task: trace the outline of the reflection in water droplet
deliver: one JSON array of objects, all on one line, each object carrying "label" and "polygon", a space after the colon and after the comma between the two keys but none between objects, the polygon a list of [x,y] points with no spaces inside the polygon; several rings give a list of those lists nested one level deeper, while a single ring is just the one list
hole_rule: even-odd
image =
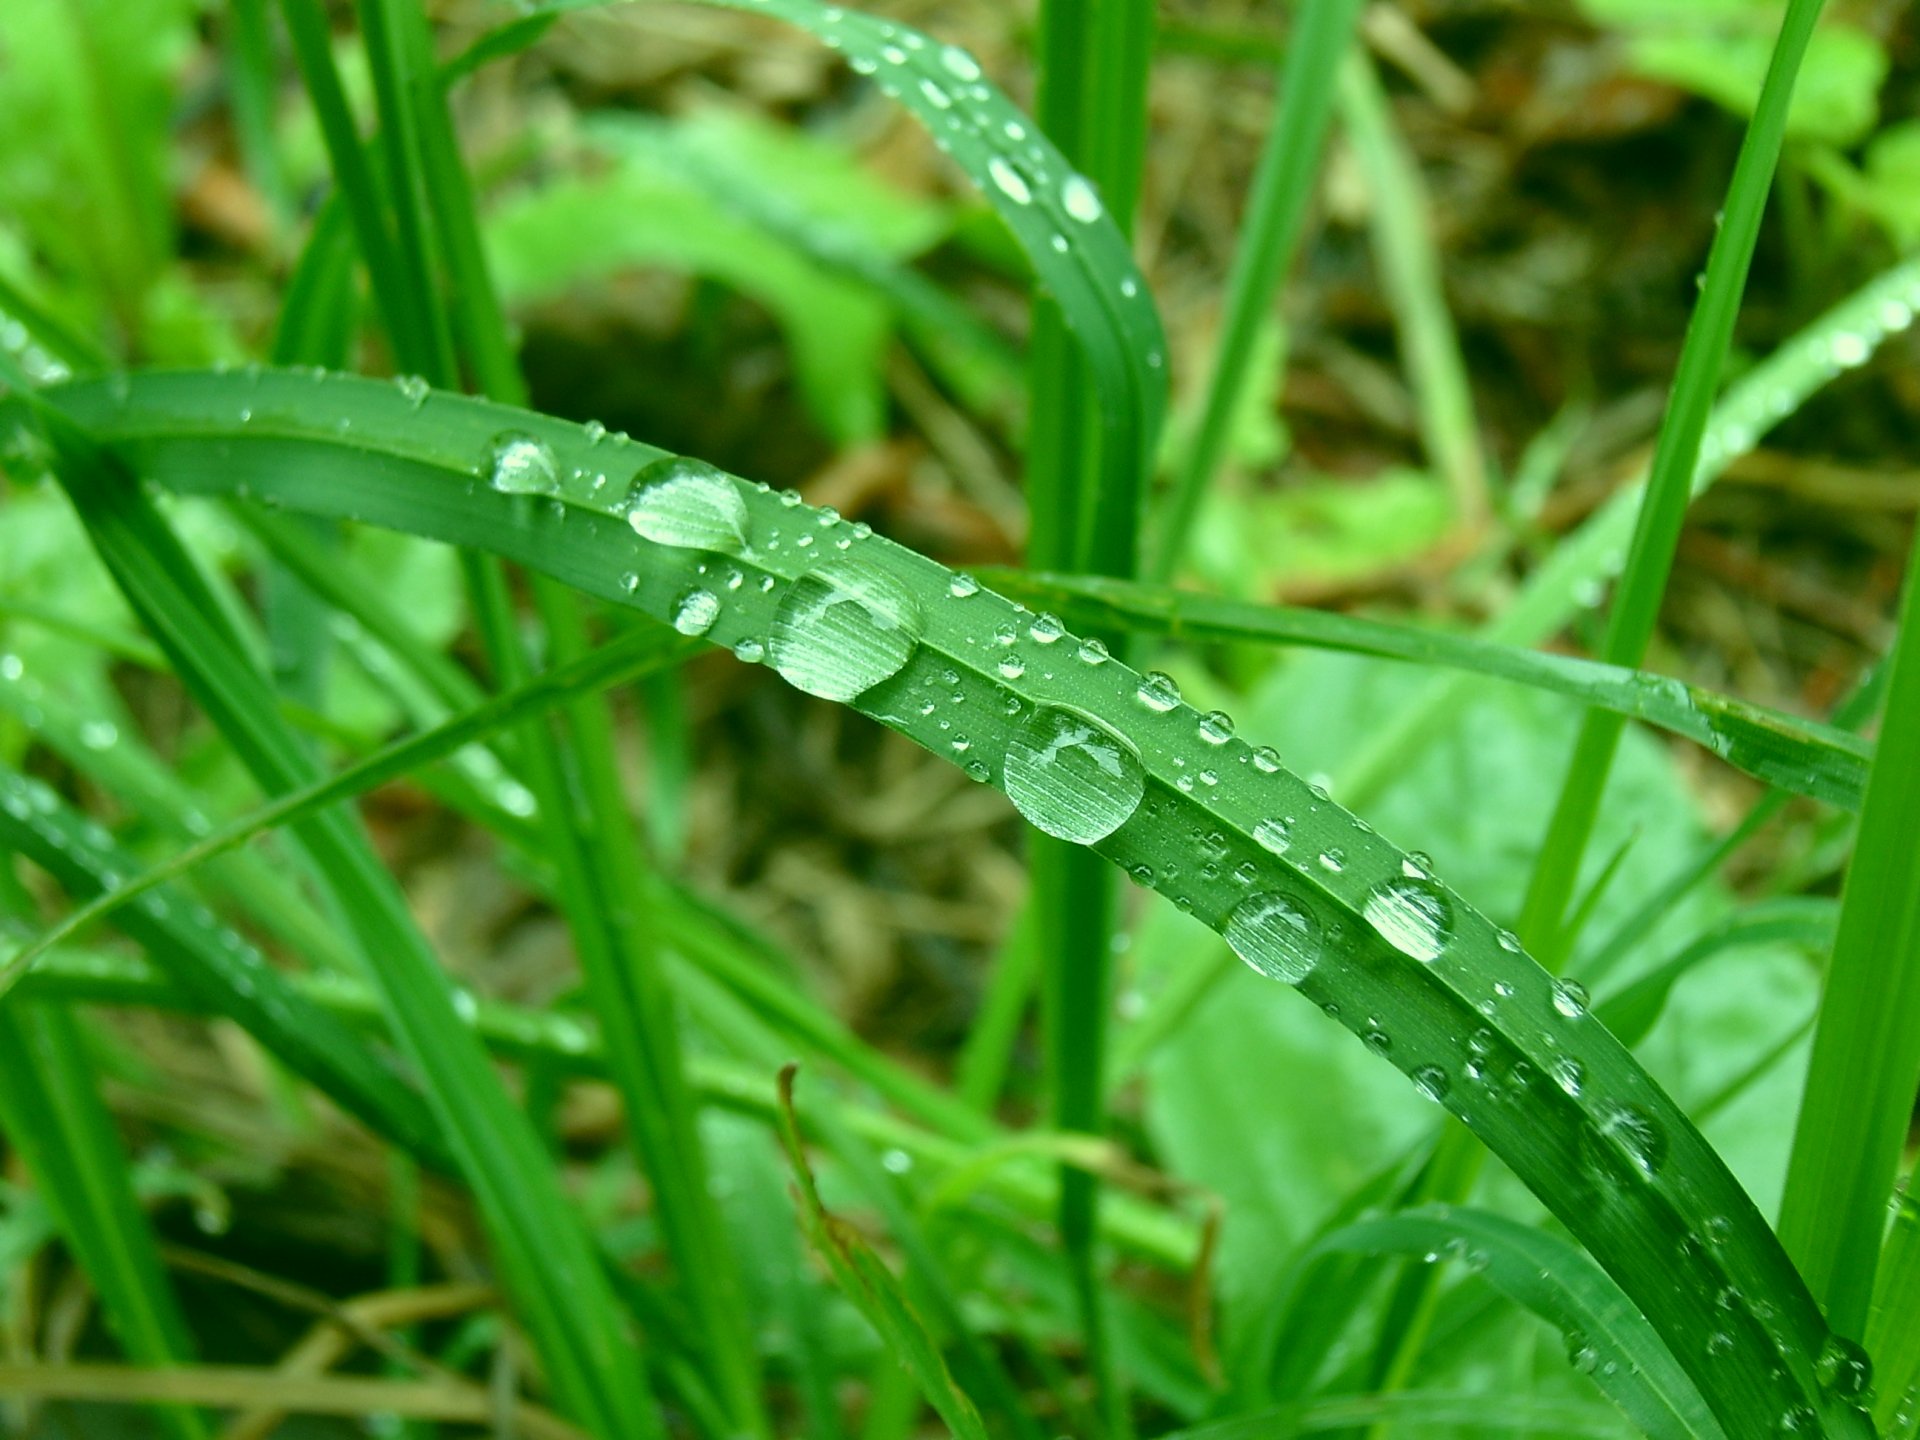
[{"label": "reflection in water droplet", "polygon": [[498,492],[512,494],[553,494],[559,489],[559,467],[553,452],[546,443],[525,432],[507,432],[495,438],[490,452],[489,483]]},{"label": "reflection in water droplet", "polygon": [[858,561],[835,561],[796,580],[781,601],[774,618],[770,639],[770,656],[777,671],[799,689],[826,699],[848,701],[900,671],[907,664],[924,626],[916,599],[894,578]]},{"label": "reflection in water droplet", "polygon": [[1389,944],[1418,961],[1431,962],[1438,958],[1452,936],[1453,908],[1444,891],[1431,881],[1402,876],[1382,883],[1368,895],[1363,916]]},{"label": "reflection in water droplet", "polygon": [[745,547],[747,509],[737,486],[722,471],[700,460],[672,455],[645,466],[635,475],[623,508],[629,525],[642,537],[664,545],[736,554]]},{"label": "reflection in water droplet", "polygon": [[1292,896],[1281,892],[1265,892],[1247,897],[1231,910],[1223,928],[1224,938],[1243,961],[1261,975],[1289,984],[1298,984],[1312,972],[1321,955],[1321,929],[1312,912]]},{"label": "reflection in water droplet", "polygon": [[720,601],[713,592],[698,587],[684,593],[676,600],[672,614],[672,622],[675,629],[683,635],[694,636],[705,634],[712,626],[720,612]]},{"label": "reflection in water droplet", "polygon": [[1059,707],[1041,707],[1025,720],[1008,747],[1004,764],[1006,793],[1024,817],[1047,835],[1089,845],[1110,835],[1133,815],[1144,793],[1145,775],[1137,755],[1126,741],[1089,716]]},{"label": "reflection in water droplet", "polygon": [[1180,703],[1180,691],[1175,681],[1163,672],[1150,671],[1143,675],[1136,693],[1139,701],[1151,710],[1163,713],[1172,709]]}]

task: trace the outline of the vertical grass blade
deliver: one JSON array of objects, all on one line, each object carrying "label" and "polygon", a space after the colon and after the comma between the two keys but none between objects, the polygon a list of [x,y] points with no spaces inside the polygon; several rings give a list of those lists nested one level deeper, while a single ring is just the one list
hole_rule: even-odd
[{"label": "vertical grass blade", "polygon": [[[1611,607],[1600,659],[1621,666],[1638,666],[1653,633],[1701,457],[1702,443],[1726,358],[1785,131],[1794,82],[1824,0],[1790,0],[1756,109],[1744,136],[1704,274],[1700,298],[1690,318],[1624,570]],[[1590,711],[1583,721],[1523,908],[1518,931],[1551,963],[1564,955],[1571,939],[1561,931],[1624,723],[1617,715]]]},{"label": "vertical grass blade", "polygon": [[1911,1193],[1901,1196],[1882,1256],[1866,1338],[1874,1362],[1878,1393],[1874,1414],[1888,1440],[1906,1440],[1920,1431],[1920,1198]]},{"label": "vertical grass blade", "polygon": [[[93,1283],[126,1356],[140,1365],[162,1367],[192,1365],[194,1355],[185,1320],[161,1262],[153,1233],[135,1195],[128,1161],[91,1073],[78,1030],[62,1005],[0,1001],[0,1127],[27,1165],[65,1243]],[[210,1433],[199,1413],[179,1406],[156,1407],[157,1416],[172,1440],[206,1440]]]},{"label": "vertical grass blade", "polygon": [[1360,0],[1305,0],[1294,7],[1293,27],[1279,75],[1277,107],[1264,142],[1227,279],[1223,324],[1197,430],[1161,509],[1149,575],[1162,581],[1173,575],[1204,495],[1221,461],[1233,416],[1240,412],[1258,330],[1297,251],[1307,206],[1319,169],[1338,75],[1361,8]]},{"label": "vertical grass blade", "polygon": [[1920,846],[1915,843],[1915,816],[1920,813],[1920,567],[1920,550],[1910,561],[1898,636],[1890,659],[1885,716],[1844,891],[1782,1203],[1779,1231],[1837,1331],[1855,1341],[1863,1337],[1894,1178],[1906,1143],[1920,1072]]}]

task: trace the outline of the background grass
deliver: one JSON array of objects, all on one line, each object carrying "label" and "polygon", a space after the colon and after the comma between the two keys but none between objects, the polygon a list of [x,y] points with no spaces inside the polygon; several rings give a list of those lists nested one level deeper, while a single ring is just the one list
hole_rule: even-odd
[{"label": "background grass", "polygon": [[[55,0],[0,16],[0,272],[8,483],[0,533],[0,901],[7,917],[3,1391],[25,1433],[167,1433],[267,1434],[292,1409],[413,1433],[660,1434],[1714,1434],[1915,1433],[1914,1228],[1897,1208],[1911,1164],[1910,710],[1898,594],[1910,496],[1898,440],[1914,306],[1909,17],[1754,4],[1677,17],[1610,3],[1552,20],[1315,3],[1289,15],[1043,2],[1028,32],[991,6],[865,14],[803,1],[508,10]],[[910,640],[897,667],[834,707],[766,682],[812,576],[851,623],[897,612]],[[1144,799],[1091,847],[1022,829],[1050,813],[1007,756],[1064,713]],[[728,469],[671,471],[721,510],[703,554],[623,523],[636,471],[680,451]],[[1234,960],[1268,958],[1275,894],[1324,942],[1302,1006]],[[399,381],[237,368],[256,357]]]}]

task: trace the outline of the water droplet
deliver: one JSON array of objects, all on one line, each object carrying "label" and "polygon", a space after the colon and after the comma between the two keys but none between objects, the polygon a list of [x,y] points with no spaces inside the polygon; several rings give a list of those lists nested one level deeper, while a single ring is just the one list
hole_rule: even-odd
[{"label": "water droplet", "polygon": [[948,45],[942,48],[940,56],[941,63],[946,70],[960,80],[970,82],[979,80],[982,75],[982,69],[968,52],[956,46]]},{"label": "water droplet", "polygon": [[1025,663],[1017,657],[1009,656],[999,661],[997,666],[998,672],[1004,679],[1013,680],[1021,678],[1025,673]]},{"label": "water droplet", "polygon": [[109,749],[119,738],[117,727],[112,721],[103,719],[90,719],[82,724],[79,731],[79,738],[83,746],[90,750],[99,751]]},{"label": "water droplet", "polygon": [[1368,1049],[1376,1054],[1384,1056],[1391,1051],[1393,1042],[1389,1033],[1374,1023],[1370,1023],[1369,1028],[1363,1033],[1362,1038]]},{"label": "water droplet", "polygon": [[1077,651],[1077,657],[1081,662],[1090,666],[1096,666],[1106,663],[1110,656],[1106,646],[1099,639],[1090,637],[1081,641]]},{"label": "water droplet", "polygon": [[1318,862],[1322,868],[1332,873],[1340,873],[1344,871],[1345,865],[1345,856],[1344,851],[1337,847],[1331,847],[1318,855]]},{"label": "water droplet", "polygon": [[1148,671],[1142,677],[1136,693],[1138,700],[1151,710],[1163,713],[1169,711],[1179,704],[1181,698],[1178,686],[1170,676],[1158,671]]},{"label": "water droplet", "polygon": [[1258,822],[1253,829],[1253,837],[1263,848],[1277,855],[1285,852],[1290,847],[1290,824],[1286,819],[1279,817],[1269,817]]},{"label": "water droplet", "polygon": [[744,548],[748,518],[745,503],[736,485],[725,474],[703,461],[681,456],[665,457],[644,467],[634,477],[624,508],[628,523],[638,535],[663,545],[738,554]]},{"label": "water droplet", "polygon": [[1038,644],[1049,645],[1061,639],[1066,633],[1063,622],[1055,615],[1044,612],[1035,617],[1028,629],[1029,637]]},{"label": "water droplet", "polygon": [[1576,1330],[1569,1330],[1565,1335],[1569,1362],[1576,1371],[1582,1374],[1592,1374],[1598,1365],[1599,1352],[1586,1335]]},{"label": "water droplet", "polygon": [[1234,733],[1234,724],[1230,716],[1220,711],[1211,711],[1201,717],[1198,728],[1200,737],[1209,744],[1220,745],[1231,739]]},{"label": "water droplet", "polygon": [[1229,913],[1223,929],[1224,937],[1237,955],[1256,972],[1283,983],[1298,984],[1312,972],[1321,955],[1321,931],[1315,916],[1299,901],[1284,892],[1270,891],[1246,897]]},{"label": "water droplet", "polygon": [[1445,1069],[1437,1065],[1421,1065],[1410,1072],[1410,1077],[1423,1096],[1436,1103],[1444,1102],[1450,1088],[1450,1078]]},{"label": "water droplet", "polygon": [[1430,881],[1401,876],[1382,883],[1369,894],[1363,912],[1366,919],[1387,942],[1414,959],[1430,963],[1438,958],[1452,936],[1453,906],[1443,890]]},{"label": "water droplet", "polygon": [[507,432],[495,438],[490,453],[489,484],[498,492],[512,494],[553,494],[559,489],[559,468],[553,452],[546,443],[525,432]]},{"label": "water droplet", "polygon": [[1262,746],[1254,749],[1251,753],[1251,761],[1255,769],[1263,773],[1270,774],[1276,773],[1282,768],[1278,753],[1270,747]]},{"label": "water droplet", "polygon": [[1076,221],[1089,224],[1099,220],[1104,212],[1099,196],[1092,184],[1081,175],[1073,174],[1068,177],[1062,185],[1061,196],[1062,205],[1068,215]]},{"label": "water droplet", "polygon": [[1844,332],[1834,337],[1831,352],[1834,363],[1843,368],[1853,368],[1865,363],[1872,351],[1863,336],[1850,332]]},{"label": "water droplet", "polygon": [[1580,1018],[1587,1013],[1589,1001],[1588,991],[1577,981],[1563,979],[1555,981],[1551,990],[1551,1003],[1555,1012],[1565,1018]]},{"label": "water droplet", "polygon": [[1403,874],[1411,878],[1432,879],[1434,872],[1432,859],[1425,853],[1417,850],[1408,852],[1402,859],[1401,866]]},{"label": "water droplet", "polygon": [[978,593],[980,589],[978,582],[971,576],[961,573],[955,573],[949,583],[949,591],[953,598],[960,599],[968,598]]},{"label": "water droplet", "polygon": [[1802,1404],[1795,1404],[1782,1413],[1775,1432],[1782,1436],[1801,1436],[1808,1437],[1820,1435],[1821,1429],[1819,1417],[1812,1407]]},{"label": "water droplet", "polygon": [[1009,745],[1003,767],[1006,792],[1022,815],[1044,833],[1079,844],[1092,844],[1111,834],[1133,815],[1144,793],[1145,775],[1136,753],[1126,741],[1089,716],[1059,707],[1041,707],[1025,720]]},{"label": "water droplet", "polygon": [[738,659],[746,663],[758,663],[765,657],[765,647],[761,642],[747,637],[735,646],[734,653]]},{"label": "water droplet", "polygon": [[685,592],[676,600],[672,614],[673,627],[682,635],[695,636],[704,634],[712,627],[720,611],[720,601],[714,593],[702,588],[695,588]]},{"label": "water droplet", "polygon": [[922,94],[935,108],[942,110],[951,109],[951,98],[944,89],[930,79],[924,77],[919,81]]},{"label": "water droplet", "polygon": [[1521,953],[1522,947],[1519,937],[1510,930],[1502,929],[1496,932],[1496,939],[1501,948],[1510,953]]},{"label": "water droplet", "polygon": [[1815,1371],[1817,1380],[1823,1390],[1833,1397],[1843,1400],[1858,1400],[1865,1396],[1872,1385],[1872,1363],[1867,1353],[1860,1345],[1839,1335],[1829,1334],[1816,1359]]},{"label": "water droplet", "polygon": [[423,406],[432,391],[426,379],[417,375],[406,375],[395,378],[394,386],[408,403],[410,409],[417,410]]},{"label": "water droplet", "polygon": [[924,627],[916,599],[895,578],[858,561],[842,561],[827,564],[795,581],[776,610],[770,637],[770,656],[777,671],[800,690],[831,700],[848,701],[900,671],[906,664]]},{"label": "water droplet", "polygon": [[1601,1107],[1594,1134],[1623,1152],[1643,1176],[1651,1177],[1659,1172],[1666,1158],[1667,1138],[1653,1118],[1635,1106],[1609,1102]]},{"label": "water droplet", "polygon": [[1549,1069],[1551,1075],[1567,1095],[1576,1097],[1581,1093],[1585,1071],[1582,1062],[1571,1056],[1559,1056],[1550,1064]]},{"label": "water droplet", "polygon": [[1027,182],[1018,169],[1003,157],[996,155],[989,160],[988,168],[990,177],[997,188],[1012,202],[1019,205],[1026,205],[1031,200],[1031,190]]}]

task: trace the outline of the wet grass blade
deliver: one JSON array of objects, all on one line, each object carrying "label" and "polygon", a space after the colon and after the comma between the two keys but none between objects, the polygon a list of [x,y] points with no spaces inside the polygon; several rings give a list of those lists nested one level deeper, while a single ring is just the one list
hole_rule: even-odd
[{"label": "wet grass blade", "polygon": [[[1710,1146],[1579,1000],[1412,860],[1214,717],[1200,717],[1173,690],[927,559],[836,519],[686,460],[641,474],[662,452],[540,416],[443,394],[418,407],[392,386],[344,377],[187,373],[65,385],[44,393],[154,484],[183,493],[228,494],[241,485],[266,504],[384,525],[497,552],[616,603],[669,619],[710,573],[743,577],[707,615],[704,639],[763,657],[800,688],[844,702],[1006,790],[1035,825],[1075,837],[1180,901],[1266,974],[1287,978],[1463,1119],[1551,1209],[1643,1311],[1729,1431],[1760,1430],[1810,1411],[1835,1436],[1864,1434],[1852,1403],[1821,1386],[1814,1362],[1829,1342],[1825,1323],[1766,1223]],[[552,459],[556,491],[537,498],[484,485],[491,438],[511,428]],[[1585,1071],[1578,1095],[1544,1080],[1568,1057]],[[604,472],[634,479],[597,490],[585,477]],[[1722,1331],[1732,1349],[1709,1357],[1704,1341]],[[967,750],[953,748],[955,720],[964,719]],[[18,413],[17,397],[0,403],[0,420]]]},{"label": "wet grass blade", "polygon": [[1868,1351],[1873,1357],[1878,1394],[1874,1414],[1888,1440],[1906,1440],[1920,1431],[1920,1199],[1909,1193],[1900,1197],[1882,1254],[1866,1335]]},{"label": "wet grass blade", "polygon": [[[124,1353],[139,1365],[166,1368],[192,1364],[193,1349],[184,1316],[162,1264],[151,1227],[135,1196],[129,1163],[97,1085],[77,1027],[64,1008],[55,1004],[0,1004],[0,1127],[25,1163],[67,1246],[93,1283]],[[157,1406],[155,1415],[172,1440],[206,1440],[211,1432],[200,1413],[180,1406]]]},{"label": "wet grass blade", "polygon": [[1918,549],[1909,566],[1897,640],[1889,661],[1885,715],[1842,900],[1781,1209],[1780,1232],[1837,1332],[1856,1342],[1864,1336],[1890,1194],[1906,1147],[1916,1088],[1920,1086],[1920,848],[1914,844],[1916,806],[1920,806],[1920,556]]},{"label": "wet grass blade", "polygon": [[1146,633],[1195,642],[1238,641],[1328,649],[1480,674],[1563,695],[1654,725],[1700,744],[1738,769],[1785,790],[1821,799],[1849,810],[1858,810],[1873,752],[1873,744],[1844,729],[1804,720],[1655,674],[1428,629],[1309,609],[1247,603],[1108,578],[994,571],[980,573],[989,583],[1037,608],[1058,612],[1082,628]]},{"label": "wet grass blade", "polygon": [[1224,455],[1232,418],[1240,413],[1258,333],[1298,247],[1307,205],[1318,176],[1335,86],[1361,7],[1359,0],[1298,5],[1278,79],[1278,102],[1262,149],[1227,279],[1222,327],[1196,433],[1161,507],[1149,575],[1163,581],[1173,575],[1203,498]]}]

